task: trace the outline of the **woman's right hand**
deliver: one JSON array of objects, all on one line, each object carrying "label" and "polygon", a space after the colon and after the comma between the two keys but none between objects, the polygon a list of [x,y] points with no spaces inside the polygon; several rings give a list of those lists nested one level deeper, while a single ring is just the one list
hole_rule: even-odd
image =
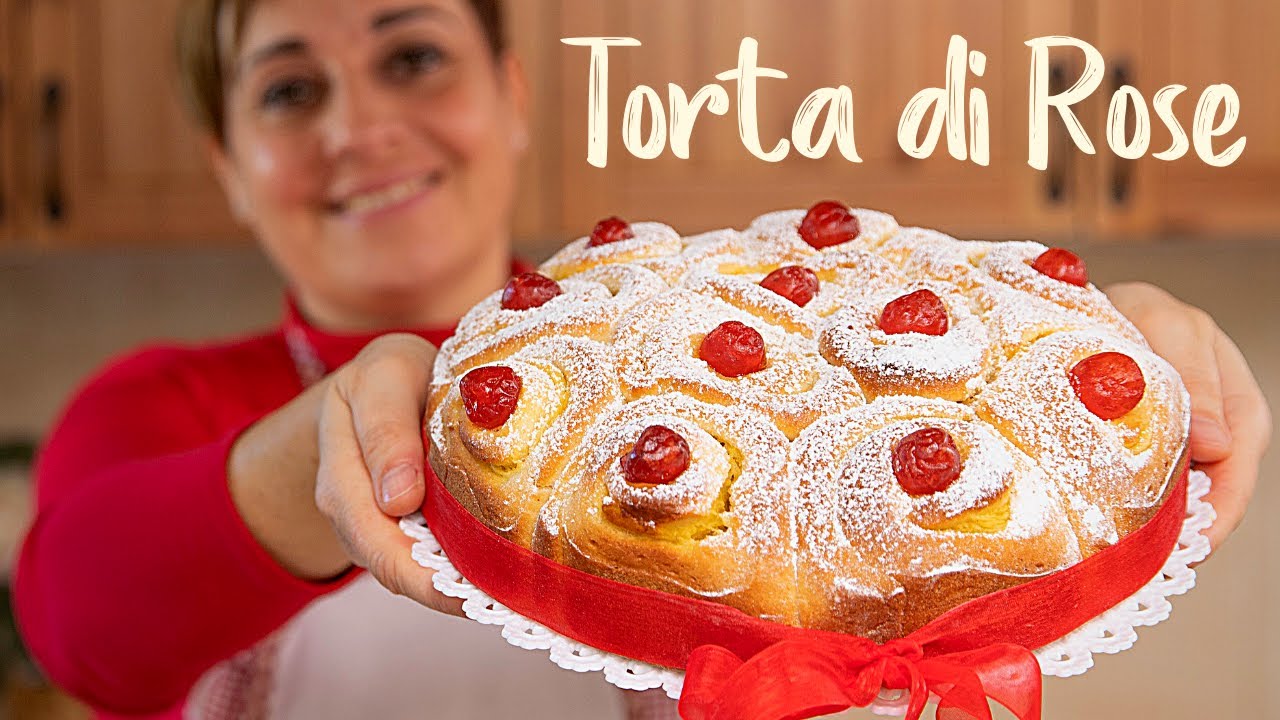
[{"label": "woman's right hand", "polygon": [[328,519],[350,561],[368,570],[385,588],[436,610],[461,615],[461,601],[443,595],[433,588],[431,574],[411,558],[411,541],[399,528],[397,519],[420,509],[425,495],[425,455],[421,429],[436,351],[429,343],[412,334],[385,335],[370,343],[358,356],[333,374],[323,398],[318,429],[318,467],[315,491],[315,506]]},{"label": "woman's right hand", "polygon": [[398,518],[420,509],[425,494],[425,457],[421,428],[436,350],[423,339],[407,334],[392,334],[373,340],[352,360],[247,430],[237,441],[227,464],[232,500],[255,539],[287,571],[305,580],[325,580],[342,574],[354,564],[367,569],[385,588],[442,612],[461,615],[461,601],[441,594],[432,587],[431,574],[411,558],[412,541],[398,529]]}]

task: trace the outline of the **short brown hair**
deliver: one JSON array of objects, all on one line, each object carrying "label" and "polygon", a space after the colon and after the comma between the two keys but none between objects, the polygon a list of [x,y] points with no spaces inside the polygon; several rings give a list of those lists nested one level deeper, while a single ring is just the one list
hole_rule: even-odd
[{"label": "short brown hair", "polygon": [[[225,59],[221,55],[219,23],[226,21],[231,22],[232,46],[238,46],[245,19],[256,0],[184,0],[179,10],[177,29],[177,48],[180,85],[183,99],[200,127],[214,134],[220,142],[225,141]],[[501,56],[507,48],[502,4],[501,0],[467,0],[478,18],[494,56]]]}]

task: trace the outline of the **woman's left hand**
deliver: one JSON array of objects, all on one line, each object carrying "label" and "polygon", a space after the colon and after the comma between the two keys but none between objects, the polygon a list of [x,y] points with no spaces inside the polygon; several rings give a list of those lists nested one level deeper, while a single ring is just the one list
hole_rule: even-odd
[{"label": "woman's left hand", "polygon": [[1258,480],[1260,461],[1271,439],[1272,423],[1269,407],[1244,357],[1234,343],[1205,311],[1184,303],[1159,288],[1146,283],[1128,282],[1112,285],[1104,290],[1114,304],[1142,333],[1156,353],[1168,360],[1180,374],[1191,396],[1190,456],[1192,461],[1213,480],[1207,499],[1214,507],[1218,517],[1206,533],[1215,551],[1240,523]]}]

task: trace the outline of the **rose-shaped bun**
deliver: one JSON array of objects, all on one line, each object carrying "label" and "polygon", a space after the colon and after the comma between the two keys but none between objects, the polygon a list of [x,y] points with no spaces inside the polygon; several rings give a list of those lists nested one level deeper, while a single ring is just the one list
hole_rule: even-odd
[{"label": "rose-shaped bun", "polygon": [[[567,565],[621,581],[694,597],[721,601],[757,615],[791,620],[792,563],[788,555],[790,500],[786,485],[778,481],[786,465],[787,439],[767,419],[744,409],[708,403],[678,393],[644,398],[600,419],[593,434],[574,459],[572,473],[560,484],[539,515],[533,549]],[[624,462],[645,430],[653,426],[663,427],[683,439],[688,449],[688,467],[664,485],[639,483]]]},{"label": "rose-shaped bun", "polygon": [[[809,426],[792,445],[789,473],[796,497],[796,529],[799,546],[800,609],[802,625],[847,631],[882,640],[906,635],[956,604],[1073,564],[1080,559],[1079,546],[1055,487],[1034,460],[1016,448],[963,404],[897,395],[824,418]],[[905,440],[926,429],[938,434],[953,446],[952,468],[926,457],[923,469],[896,466]],[[937,476],[944,469],[953,470],[923,491],[911,470]]]},{"label": "rose-shaped bun", "polygon": [[[1004,367],[999,377],[981,392],[973,404],[977,414],[1033,457],[1058,483],[1087,555],[1114,542],[1141,525],[1154,514],[1181,463],[1185,462],[1184,449],[1189,429],[1189,397],[1172,366],[1145,348],[1097,330],[1061,332],[1035,343]],[[1136,363],[1142,387],[1133,389],[1135,403],[1131,410],[1108,420],[1091,411],[1072,381],[1072,370],[1082,361],[1104,352],[1119,353]]]},{"label": "rose-shaped bun", "polygon": [[[597,415],[621,404],[614,375],[612,356],[605,346],[580,337],[545,338],[490,366],[480,366],[454,378],[436,376],[432,404],[438,408],[429,421],[433,467],[449,491],[476,517],[513,540],[528,544],[536,512],[565,471],[568,458],[559,449],[580,443]],[[469,374],[497,366],[518,378],[514,401],[505,419],[493,429],[476,422],[476,409],[469,412],[463,390]],[[481,402],[495,403],[494,397],[484,397]]]}]

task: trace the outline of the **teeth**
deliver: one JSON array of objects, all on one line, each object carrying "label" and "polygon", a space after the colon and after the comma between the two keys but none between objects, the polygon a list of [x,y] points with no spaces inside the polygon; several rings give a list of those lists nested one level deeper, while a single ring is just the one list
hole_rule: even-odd
[{"label": "teeth", "polygon": [[408,180],[378,191],[355,196],[347,201],[342,207],[345,212],[361,214],[378,210],[398,203],[416,194],[426,187],[428,183],[428,178],[421,177]]}]

